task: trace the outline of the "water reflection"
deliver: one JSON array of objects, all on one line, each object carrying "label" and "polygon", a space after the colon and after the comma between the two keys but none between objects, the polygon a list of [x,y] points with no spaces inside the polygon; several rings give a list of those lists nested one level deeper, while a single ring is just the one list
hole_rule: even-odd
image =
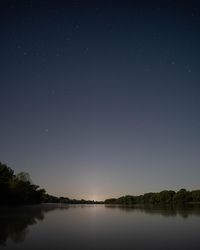
[{"label": "water reflection", "polygon": [[44,220],[45,216],[45,214],[51,211],[58,209],[68,209],[68,206],[57,205],[53,204],[47,204],[45,205],[30,206],[16,207],[8,207],[0,208],[0,246],[6,246],[6,242],[10,239],[11,240],[15,243],[20,243],[24,241],[28,232],[28,227],[35,224],[39,221],[40,221]]},{"label": "water reflection", "polygon": [[[43,227],[43,233],[48,235],[51,233],[55,238],[63,236],[63,244],[78,244],[76,240],[77,236],[81,240],[86,243],[85,239],[88,239],[88,244],[98,242],[99,246],[105,242],[98,240],[104,238],[107,243],[114,244],[114,241],[110,242],[113,236],[118,235],[122,237],[120,228],[126,228],[124,236],[126,238],[130,236],[131,239],[131,232],[135,230],[136,241],[143,235],[144,238],[144,227],[141,225],[148,225],[146,221],[148,218],[148,223],[153,221],[157,223],[157,227],[163,228],[158,219],[158,215],[164,217],[179,217],[187,219],[191,216],[200,216],[200,205],[175,206],[143,206],[139,205],[131,206],[101,205],[70,205],[48,204],[43,205],[18,207],[14,208],[0,208],[0,246],[4,246],[9,245],[11,241],[15,244],[24,242],[28,233],[33,234],[30,230],[34,224],[44,221],[50,225],[57,225],[60,231],[54,235],[54,228],[48,225],[46,230]],[[47,218],[44,217],[51,212],[54,212]],[[60,210],[69,210],[65,213]],[[155,218],[150,219],[150,217],[155,216]],[[85,229],[87,225],[88,233]],[[146,234],[148,238],[149,231]],[[45,240],[42,244],[46,244]],[[143,214],[145,216],[139,216]],[[131,229],[129,233],[128,229]]]},{"label": "water reflection", "polygon": [[145,213],[149,215],[161,215],[165,217],[177,216],[181,216],[183,218],[188,218],[188,217],[193,215],[198,216],[200,216],[200,204],[187,204],[183,205],[175,205],[177,206],[169,205],[161,205],[163,206],[157,205],[129,205],[131,206],[123,205],[106,205],[106,208],[111,209],[118,209],[127,212],[132,212],[137,211]]}]

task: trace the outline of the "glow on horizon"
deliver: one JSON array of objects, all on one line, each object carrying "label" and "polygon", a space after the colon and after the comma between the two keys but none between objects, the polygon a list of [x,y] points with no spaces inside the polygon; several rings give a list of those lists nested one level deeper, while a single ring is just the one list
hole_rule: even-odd
[{"label": "glow on horizon", "polygon": [[135,195],[151,192],[158,192],[162,190],[199,189],[200,163],[199,151],[200,147],[200,97],[200,74],[199,70],[200,42],[199,28],[200,24],[198,1],[186,1],[181,5],[176,1],[169,5],[168,1],[133,1],[112,1],[104,5],[104,1],[78,1],[78,9],[74,7],[74,1],[39,1],[32,1],[28,4],[23,1],[0,1],[1,31],[1,38],[0,111],[1,116],[0,129],[0,161],[8,165],[17,173],[24,171],[29,173],[34,183],[45,189],[49,194],[78,199],[87,199],[102,200],[112,197],[117,197],[128,194]]}]

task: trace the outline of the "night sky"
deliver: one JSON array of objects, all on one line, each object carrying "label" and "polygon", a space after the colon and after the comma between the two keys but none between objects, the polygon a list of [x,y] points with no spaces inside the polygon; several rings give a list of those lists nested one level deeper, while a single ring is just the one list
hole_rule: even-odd
[{"label": "night sky", "polygon": [[0,4],[0,132],[0,160],[18,172],[24,171],[30,174],[33,182],[45,188],[48,193],[54,195],[98,200],[128,194],[136,195],[151,191],[160,191],[164,189],[178,190],[183,187],[190,190],[199,189],[200,167],[200,34],[200,1],[194,1],[71,1],[54,1],[42,0],[38,1],[2,0]]}]

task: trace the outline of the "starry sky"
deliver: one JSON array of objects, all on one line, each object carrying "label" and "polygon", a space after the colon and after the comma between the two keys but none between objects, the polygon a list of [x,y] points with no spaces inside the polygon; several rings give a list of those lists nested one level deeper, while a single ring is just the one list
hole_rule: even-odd
[{"label": "starry sky", "polygon": [[79,0],[61,1],[42,0],[38,1],[2,0],[0,4],[0,35],[1,39],[0,56],[0,161],[7,164],[17,172],[25,171],[30,174],[33,182],[45,188],[48,193],[54,195],[97,200],[128,194],[136,195],[151,191],[160,191],[164,189],[178,190],[183,187],[190,190],[199,188],[200,168],[200,44],[200,1],[170,1],[109,1],[83,1]]}]

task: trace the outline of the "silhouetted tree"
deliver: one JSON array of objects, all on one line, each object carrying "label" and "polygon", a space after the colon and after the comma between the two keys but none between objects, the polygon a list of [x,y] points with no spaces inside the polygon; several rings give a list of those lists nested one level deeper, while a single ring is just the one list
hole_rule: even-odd
[{"label": "silhouetted tree", "polygon": [[146,193],[143,195],[137,196],[133,196],[127,195],[129,196],[123,196],[116,199],[116,198],[107,199],[105,200],[105,204],[120,204],[124,205],[124,204],[128,205],[135,204],[161,204],[165,205],[175,203],[197,202],[200,202],[200,190],[195,190],[190,192],[185,189],[182,189],[177,192],[170,190],[164,190],[158,193]]},{"label": "silhouetted tree", "polygon": [[4,164],[0,163],[0,195],[1,199],[0,200],[0,204],[31,204],[40,203],[43,201],[43,197],[45,193],[45,189],[39,189],[39,186],[35,185],[31,182],[31,179],[29,174],[25,172],[22,172],[16,175],[14,175],[14,171],[9,167]]},{"label": "silhouetted tree", "polygon": [[191,198],[190,192],[185,189],[181,189],[175,194],[173,199],[175,203],[183,203],[192,201],[192,196]]},{"label": "silhouetted tree", "polygon": [[193,190],[195,191],[191,191],[191,194],[192,202],[200,202],[200,190]]},{"label": "silhouetted tree", "polygon": [[10,199],[10,184],[12,180],[14,172],[13,170],[0,162],[0,204],[2,204],[7,203]]}]

